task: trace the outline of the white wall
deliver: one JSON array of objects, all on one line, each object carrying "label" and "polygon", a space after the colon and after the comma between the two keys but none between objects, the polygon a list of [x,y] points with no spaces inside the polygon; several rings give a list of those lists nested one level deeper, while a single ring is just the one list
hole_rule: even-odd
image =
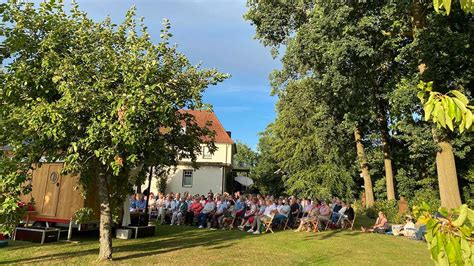
[{"label": "white wall", "polygon": [[[217,149],[214,153],[210,159],[205,159],[203,158],[203,154],[198,154],[196,162],[209,162],[222,163],[227,165],[231,165],[232,163],[232,144],[229,144],[217,143],[215,144]],[[188,159],[182,159],[183,162],[189,162],[192,160]],[[202,145],[202,148],[204,148],[204,145]]]},{"label": "white wall", "polygon": [[[215,193],[222,192],[223,180],[223,167],[219,166],[200,166],[199,169],[194,169],[193,174],[193,182],[192,187],[183,187],[182,184],[183,170],[192,169],[192,166],[178,165],[175,172],[171,168],[167,182],[166,193],[172,192],[176,193],[177,192],[183,193],[183,192],[187,191],[192,194],[207,194],[211,190]],[[157,184],[158,180],[154,177],[152,180],[151,191],[157,194]]]}]

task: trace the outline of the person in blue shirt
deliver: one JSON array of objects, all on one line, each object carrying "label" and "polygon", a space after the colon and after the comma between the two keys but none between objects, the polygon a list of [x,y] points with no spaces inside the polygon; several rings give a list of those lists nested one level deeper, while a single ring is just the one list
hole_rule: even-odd
[{"label": "person in blue shirt", "polygon": [[137,210],[137,206],[138,194],[132,194],[130,198],[130,212],[135,212]]},{"label": "person in blue shirt", "polygon": [[140,193],[141,194],[137,194],[138,196],[138,200],[135,201],[136,211],[143,212],[145,211],[146,207],[146,200],[144,199],[144,195]]}]

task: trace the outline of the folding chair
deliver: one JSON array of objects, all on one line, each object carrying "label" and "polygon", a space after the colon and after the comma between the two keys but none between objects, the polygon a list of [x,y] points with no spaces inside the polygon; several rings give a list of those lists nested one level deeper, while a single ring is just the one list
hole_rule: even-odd
[{"label": "folding chair", "polygon": [[319,224],[319,220],[317,217],[312,221],[310,222],[313,227],[313,231],[314,233],[319,232],[319,227],[318,229]]},{"label": "folding chair", "polygon": [[342,227],[342,229],[345,229],[347,224],[348,225],[350,226],[350,230],[354,230],[353,229],[355,222],[356,217],[356,213],[354,213],[354,216],[353,220],[349,220],[345,218],[343,218]]},{"label": "folding chair", "polygon": [[265,233],[267,233],[269,230],[271,233],[275,233],[274,232],[272,229],[272,225],[274,217],[274,216],[271,217],[273,218],[267,221],[262,221],[263,226],[264,224],[265,229]]},{"label": "folding chair", "polygon": [[325,229],[324,228],[325,232],[329,227],[330,223],[331,225],[333,214],[332,210],[331,213],[330,213],[328,221],[326,222]]},{"label": "folding chair", "polygon": [[289,217],[287,217],[287,218],[281,221],[280,228],[282,228],[282,230],[291,229],[288,225],[289,221]]}]

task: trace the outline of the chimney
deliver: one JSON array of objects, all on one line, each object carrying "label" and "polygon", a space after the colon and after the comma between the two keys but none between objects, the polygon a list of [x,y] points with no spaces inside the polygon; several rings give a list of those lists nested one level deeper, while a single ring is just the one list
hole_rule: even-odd
[{"label": "chimney", "polygon": [[226,131],[226,132],[231,139],[232,135],[231,131]]}]

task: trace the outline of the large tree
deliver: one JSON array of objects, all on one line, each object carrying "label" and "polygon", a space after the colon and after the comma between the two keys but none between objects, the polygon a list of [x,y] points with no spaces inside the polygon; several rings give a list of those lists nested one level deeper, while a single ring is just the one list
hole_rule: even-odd
[{"label": "large tree", "polygon": [[97,185],[100,204],[100,249],[99,260],[112,259],[112,242],[111,238],[112,212],[126,196],[135,182],[128,173],[138,167],[173,165],[180,157],[188,157],[195,160],[204,138],[212,150],[211,139],[201,136],[212,135],[207,128],[199,128],[190,114],[180,110],[203,108],[202,93],[207,86],[223,80],[226,76],[212,69],[204,70],[190,64],[187,58],[169,44],[169,23],[165,20],[159,44],[153,44],[142,20],[137,21],[133,8],[128,12],[123,23],[115,25],[108,18],[101,22],[94,22],[73,3],[71,10],[65,11],[61,2],[50,1],[41,3],[38,9],[33,4],[16,1],[10,1],[0,7],[3,20],[2,29],[1,59],[4,66],[0,73],[2,86],[0,90],[0,144],[12,146],[14,155],[29,166],[40,161],[64,160],[64,172],[80,174],[80,182],[86,190],[92,185]]},{"label": "large tree", "polygon": [[383,156],[387,194],[388,199],[395,199],[391,150],[391,137],[388,129],[390,113],[388,95],[402,72],[403,65],[395,61],[399,47],[404,45],[407,22],[403,19],[408,13],[405,9],[392,3],[326,2],[302,1],[281,3],[276,5],[270,1],[249,1],[249,11],[246,16],[257,28],[257,37],[266,45],[277,47],[283,43],[287,48],[282,59],[285,68],[273,76],[273,85],[282,87],[286,86],[289,80],[296,80],[306,77],[313,79],[323,88],[318,93],[317,101],[324,101],[340,120],[344,120],[353,124],[353,137],[360,164],[360,170],[365,181],[366,194],[369,205],[373,202],[371,187],[372,182],[362,141],[374,130],[378,131],[380,140],[377,146],[383,150]]}]

